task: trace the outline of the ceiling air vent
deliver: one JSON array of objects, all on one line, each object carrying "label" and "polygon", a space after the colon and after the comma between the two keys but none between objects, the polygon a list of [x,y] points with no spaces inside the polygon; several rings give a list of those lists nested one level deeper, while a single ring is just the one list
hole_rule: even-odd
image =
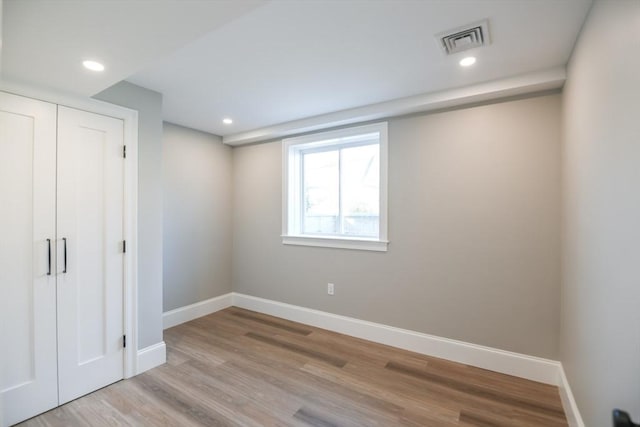
[{"label": "ceiling air vent", "polygon": [[490,44],[490,39],[488,27],[488,20],[475,23],[440,33],[436,37],[439,43],[446,54],[452,54],[479,47]]}]

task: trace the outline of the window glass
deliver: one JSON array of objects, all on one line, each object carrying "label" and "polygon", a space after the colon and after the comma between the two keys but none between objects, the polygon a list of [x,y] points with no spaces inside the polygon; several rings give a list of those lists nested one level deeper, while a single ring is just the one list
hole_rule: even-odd
[{"label": "window glass", "polygon": [[379,187],[380,177],[379,144],[367,145],[341,149],[342,170],[341,185],[342,201],[342,234],[371,237],[377,237],[379,228]]},{"label": "window glass", "polygon": [[339,224],[340,205],[339,172],[339,151],[327,151],[304,154],[302,157],[303,161],[303,192],[302,226],[304,234],[336,234],[340,233]]},{"label": "window glass", "polygon": [[300,136],[283,140],[283,202],[282,235],[283,243],[287,244],[381,251],[387,251],[387,123],[384,122]]}]

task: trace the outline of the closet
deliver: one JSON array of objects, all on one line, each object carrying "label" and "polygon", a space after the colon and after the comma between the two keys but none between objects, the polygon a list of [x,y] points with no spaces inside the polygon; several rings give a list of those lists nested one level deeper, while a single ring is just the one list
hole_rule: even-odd
[{"label": "closet", "polygon": [[123,120],[11,94],[0,92],[0,282],[0,393],[1,425],[11,425],[124,378],[124,202],[124,135]]}]

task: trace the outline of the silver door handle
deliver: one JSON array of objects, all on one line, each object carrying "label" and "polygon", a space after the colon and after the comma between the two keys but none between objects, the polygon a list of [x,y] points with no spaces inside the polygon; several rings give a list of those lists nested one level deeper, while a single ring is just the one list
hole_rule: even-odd
[{"label": "silver door handle", "polygon": [[64,268],[62,273],[67,273],[67,240],[66,238],[62,238],[64,245],[63,252]]},{"label": "silver door handle", "polygon": [[46,239],[48,244],[48,268],[47,275],[51,276],[51,263],[52,259],[51,246],[51,239]]}]

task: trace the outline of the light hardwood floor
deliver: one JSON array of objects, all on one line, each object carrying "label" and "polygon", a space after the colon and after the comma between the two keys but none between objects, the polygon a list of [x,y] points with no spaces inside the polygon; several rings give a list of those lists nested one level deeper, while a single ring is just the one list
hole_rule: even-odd
[{"label": "light hardwood floor", "polygon": [[25,422],[23,426],[82,426],[154,425],[177,426],[407,426],[567,426],[557,388],[550,386],[389,347],[233,307],[164,331],[168,354],[168,363],[129,380],[124,380]]}]

